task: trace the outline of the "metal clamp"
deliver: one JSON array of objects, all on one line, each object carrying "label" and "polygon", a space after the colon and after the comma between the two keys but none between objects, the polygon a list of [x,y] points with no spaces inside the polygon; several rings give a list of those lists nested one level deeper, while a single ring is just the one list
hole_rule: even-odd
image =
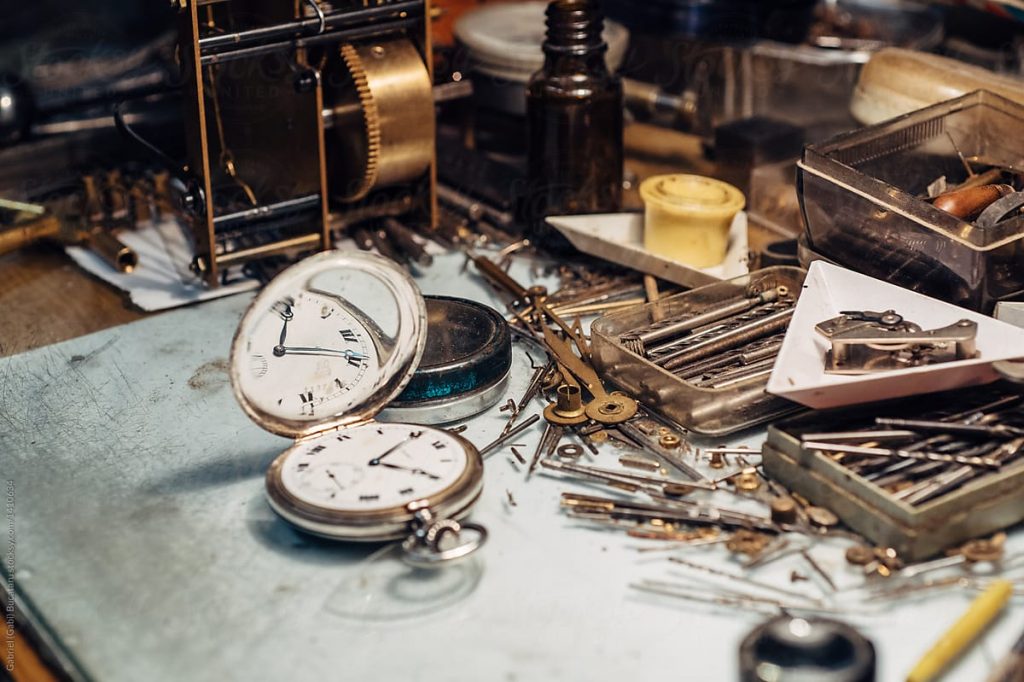
[{"label": "metal clamp", "polygon": [[883,312],[861,311],[844,311],[840,316],[818,323],[814,330],[831,341],[831,348],[825,353],[825,373],[853,375],[892,370],[973,358],[978,356],[976,345],[977,323],[964,319],[946,327],[925,331],[917,324],[907,321],[893,310]]}]

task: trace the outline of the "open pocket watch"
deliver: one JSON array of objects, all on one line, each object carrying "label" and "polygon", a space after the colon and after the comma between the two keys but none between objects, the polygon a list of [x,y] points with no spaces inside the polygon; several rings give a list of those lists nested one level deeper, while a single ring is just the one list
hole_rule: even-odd
[{"label": "open pocket watch", "polygon": [[248,416],[265,430],[297,440],[273,462],[266,475],[267,500],[278,515],[301,530],[327,538],[352,541],[383,541],[403,538],[403,558],[416,566],[431,566],[469,555],[484,543],[487,531],[480,525],[462,521],[482,492],[481,455],[471,443],[451,432],[426,426],[375,422],[373,417],[402,391],[421,359],[426,339],[425,301],[410,276],[388,260],[369,253],[333,251],[311,256],[276,276],[253,301],[240,321],[231,347],[230,372],[234,394]]}]

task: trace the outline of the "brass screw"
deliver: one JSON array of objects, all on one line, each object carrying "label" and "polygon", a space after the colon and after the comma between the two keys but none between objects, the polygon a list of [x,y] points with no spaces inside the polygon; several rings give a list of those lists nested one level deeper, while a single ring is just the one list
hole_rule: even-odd
[{"label": "brass screw", "polygon": [[845,558],[850,564],[855,565],[866,566],[874,560],[874,552],[872,548],[861,545],[856,545],[847,549],[845,553]]},{"label": "brass screw", "polygon": [[777,497],[771,501],[770,507],[771,511],[771,518],[774,523],[782,525],[793,525],[797,520],[797,510],[795,501],[787,497]]},{"label": "brass screw", "polygon": [[725,455],[719,452],[715,452],[711,454],[710,459],[709,465],[711,468],[718,469],[724,468],[726,464]]},{"label": "brass screw", "polygon": [[660,446],[666,449],[674,449],[679,447],[682,441],[676,434],[667,433],[660,436],[659,441]]},{"label": "brass screw", "polygon": [[746,469],[742,472],[734,477],[733,476],[732,482],[735,488],[740,491],[749,492],[756,491],[761,485],[759,477],[754,469]]}]

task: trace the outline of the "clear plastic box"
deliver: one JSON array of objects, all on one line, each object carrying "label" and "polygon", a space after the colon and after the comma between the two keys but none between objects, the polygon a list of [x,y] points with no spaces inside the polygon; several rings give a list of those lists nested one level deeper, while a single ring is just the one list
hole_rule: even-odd
[{"label": "clear plastic box", "polygon": [[819,256],[846,267],[961,306],[988,313],[997,301],[1020,296],[1024,291],[1024,218],[1014,218],[987,230],[939,210],[924,200],[927,186],[944,174],[952,185],[967,175],[957,150],[980,171],[989,166],[1021,168],[1024,161],[1024,107],[986,91],[979,91],[807,147],[798,166],[798,189],[806,227],[805,238],[810,257]]},{"label": "clear plastic box", "polygon": [[608,314],[593,322],[591,358],[600,374],[658,413],[699,434],[719,436],[763,423],[802,408],[794,402],[765,393],[767,377],[758,377],[724,388],[701,388],[693,385],[621,345],[619,339],[624,333],[649,325],[657,319],[702,313],[738,299],[780,286],[786,286],[798,298],[806,271],[796,267],[778,266],[756,271],[736,278],[707,285],[651,303]]}]

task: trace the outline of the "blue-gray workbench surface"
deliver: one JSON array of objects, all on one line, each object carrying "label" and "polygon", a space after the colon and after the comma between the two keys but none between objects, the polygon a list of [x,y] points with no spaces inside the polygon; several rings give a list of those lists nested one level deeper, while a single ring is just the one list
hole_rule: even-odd
[{"label": "blue-gray workbench surface", "polygon": [[[738,642],[764,616],[752,611],[689,602],[635,591],[628,584],[644,578],[675,580],[712,593],[715,579],[666,562],[666,552],[637,552],[647,542],[572,521],[559,512],[560,492],[587,487],[540,474],[529,480],[505,450],[487,459],[484,492],[472,517],[490,528],[491,540],[476,560],[426,578],[389,556],[372,559],[374,547],[330,543],[302,535],[275,517],[263,499],[263,472],[289,441],[268,434],[247,419],[232,397],[225,366],[232,334],[249,296],[241,296],[162,315],[0,361],[0,468],[15,533],[0,545],[4,568],[13,565],[17,599],[73,666],[90,679],[117,681],[192,680],[735,680]],[[872,637],[880,656],[880,680],[899,680],[974,596],[953,589],[924,599],[854,608],[840,615]],[[1024,628],[1024,609],[1010,609],[945,679],[977,682]],[[457,275],[462,258],[446,255],[418,279],[425,293],[457,295],[497,304],[488,289],[471,275]],[[820,585],[789,582],[792,569],[809,572],[799,557],[770,564],[751,575],[790,589],[819,593]],[[858,583],[837,545],[815,547],[814,554],[842,587]],[[493,439],[505,419],[495,408],[471,423],[465,435],[478,445]],[[739,572],[723,546],[687,549],[681,556],[695,562]],[[517,348],[509,396],[520,396],[531,373],[523,347]],[[541,433],[539,426],[520,439],[527,454]],[[732,440],[759,446],[761,430]],[[596,457],[594,463],[614,467],[613,449]],[[1019,532],[1010,538],[1011,553],[1023,545]]]}]

